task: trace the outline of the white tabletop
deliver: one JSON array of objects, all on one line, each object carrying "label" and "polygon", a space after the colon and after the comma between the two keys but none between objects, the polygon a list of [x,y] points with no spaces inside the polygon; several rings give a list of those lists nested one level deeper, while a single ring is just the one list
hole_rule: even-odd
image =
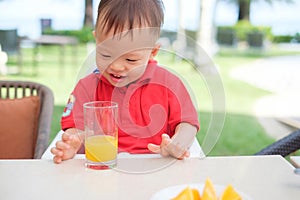
[{"label": "white tabletop", "polygon": [[0,160],[0,200],[29,199],[33,200],[38,199],[48,200],[49,199],[85,199],[89,200],[98,199],[128,199],[133,200],[150,199],[153,194],[164,188],[180,184],[199,183],[203,183],[208,176],[216,185],[226,185],[230,183],[238,190],[248,195],[254,200],[277,200],[287,199],[292,200],[300,199],[300,176],[293,174],[294,167],[283,158],[279,156],[244,156],[240,157],[207,157],[203,159],[195,158],[183,160],[178,160],[162,158],[124,158],[118,160],[118,168],[113,170],[93,170],[84,168],[84,159],[75,159],[66,161],[59,165],[55,164],[50,160]]}]

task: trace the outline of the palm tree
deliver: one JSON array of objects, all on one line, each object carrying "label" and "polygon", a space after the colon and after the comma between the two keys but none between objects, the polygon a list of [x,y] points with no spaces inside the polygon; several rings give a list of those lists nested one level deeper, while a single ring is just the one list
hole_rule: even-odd
[{"label": "palm tree", "polygon": [[93,0],[85,0],[85,10],[84,19],[83,26],[86,27],[92,27],[94,26],[93,17]]},{"label": "palm tree", "polygon": [[200,16],[199,27],[197,31],[197,43],[201,45],[201,46],[206,52],[209,56],[211,56],[215,54],[217,49],[216,50],[216,45],[214,40],[215,30],[214,20],[215,10],[217,0],[201,0],[200,9]]},{"label": "palm tree", "polygon": [[249,21],[250,13],[250,1],[252,0],[239,0],[235,3],[238,3],[238,21],[242,20],[246,20]]},{"label": "palm tree", "polygon": [[[238,7],[238,21],[245,20],[249,21],[250,17],[250,8],[251,2],[258,1],[256,0],[223,0],[226,1],[231,2],[236,4]],[[283,1],[288,3],[292,3],[294,1],[292,0],[263,0],[266,2],[270,4],[271,4],[275,1]]]}]

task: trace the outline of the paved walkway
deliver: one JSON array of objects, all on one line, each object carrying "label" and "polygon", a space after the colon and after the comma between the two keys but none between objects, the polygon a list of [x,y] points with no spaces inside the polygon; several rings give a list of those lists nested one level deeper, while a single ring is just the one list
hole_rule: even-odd
[{"label": "paved walkway", "polygon": [[277,139],[278,139],[293,131],[300,127],[300,56],[282,56],[270,58],[261,59],[253,63],[243,66],[232,72],[233,77],[247,82],[265,90],[272,92],[272,94],[259,99],[255,104],[255,112],[261,124],[270,135]]}]

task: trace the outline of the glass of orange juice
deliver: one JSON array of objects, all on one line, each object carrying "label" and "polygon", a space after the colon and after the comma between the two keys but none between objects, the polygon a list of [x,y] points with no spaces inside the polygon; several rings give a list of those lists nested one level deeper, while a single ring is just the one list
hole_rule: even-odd
[{"label": "glass of orange juice", "polygon": [[109,169],[115,167],[117,163],[118,143],[118,104],[114,102],[108,101],[94,101],[92,102],[88,102],[83,105],[84,109],[85,140],[85,148],[86,162],[85,164],[87,168],[96,169]]}]

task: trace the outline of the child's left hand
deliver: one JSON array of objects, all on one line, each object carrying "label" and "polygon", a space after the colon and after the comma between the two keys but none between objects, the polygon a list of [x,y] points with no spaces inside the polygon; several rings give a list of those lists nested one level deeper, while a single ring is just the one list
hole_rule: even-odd
[{"label": "child's left hand", "polygon": [[173,140],[166,134],[162,134],[162,141],[160,145],[158,145],[150,143],[148,144],[148,148],[151,152],[156,153],[158,153],[165,157],[168,156],[172,156],[178,159],[183,159],[187,157],[189,157],[190,153],[189,153],[188,149],[183,148],[179,143],[175,144],[174,140]]}]

